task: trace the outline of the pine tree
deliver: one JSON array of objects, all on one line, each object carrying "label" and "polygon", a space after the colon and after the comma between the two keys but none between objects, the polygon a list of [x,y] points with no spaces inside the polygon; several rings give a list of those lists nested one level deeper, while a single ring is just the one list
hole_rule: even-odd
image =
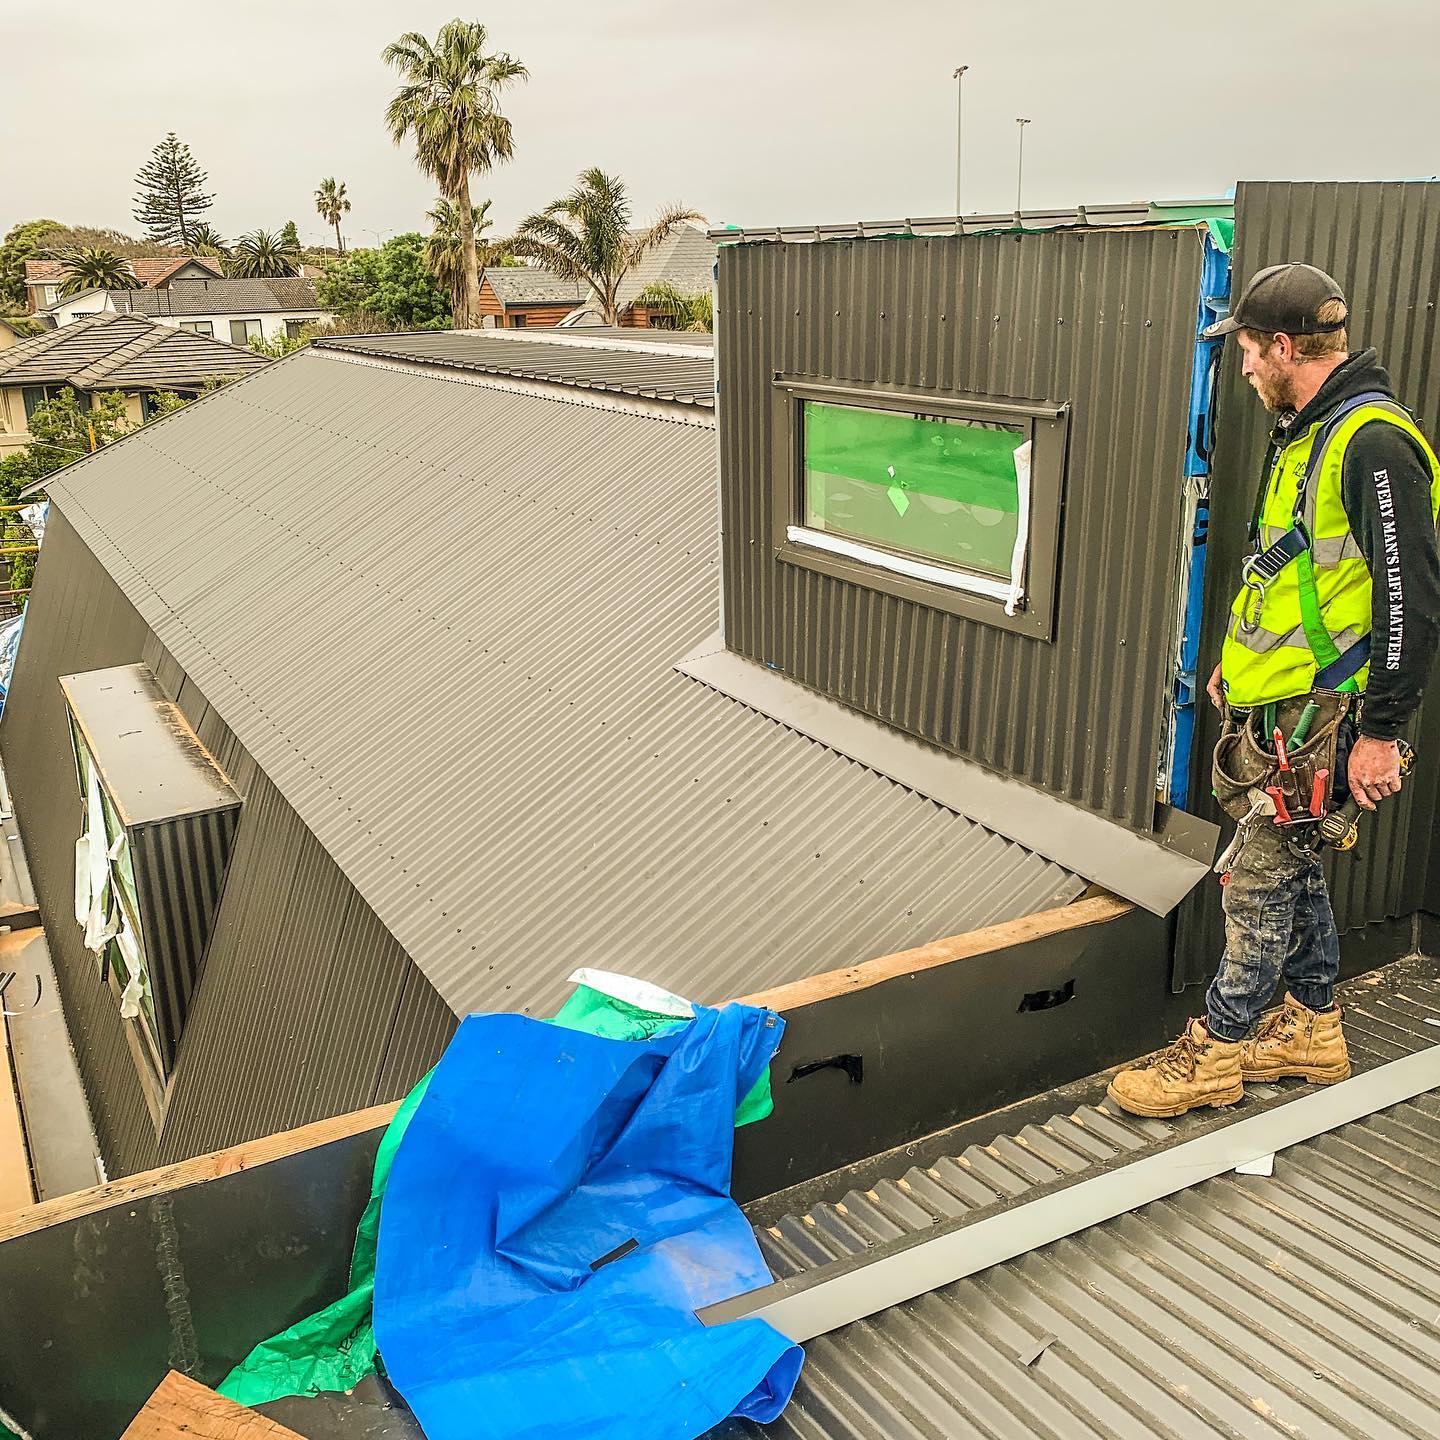
[{"label": "pine tree", "polygon": [[139,188],[133,213],[136,220],[145,227],[150,240],[186,246],[198,225],[200,215],[212,205],[214,196],[202,192],[209,176],[195,163],[188,146],[180,143],[173,131],[153,150],[151,159],[135,177]]},{"label": "pine tree", "polygon": [[281,243],[287,250],[297,252],[302,248],[296,224],[293,220],[288,220],[282,228],[281,235]]}]

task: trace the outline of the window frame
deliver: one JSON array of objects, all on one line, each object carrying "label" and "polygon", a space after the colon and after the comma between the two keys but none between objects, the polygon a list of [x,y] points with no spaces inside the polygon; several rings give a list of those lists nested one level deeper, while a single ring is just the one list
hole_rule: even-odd
[{"label": "window frame", "polygon": [[[772,386],[771,540],[777,560],[949,613],[1052,642],[1070,414],[1069,403],[998,400],[874,383],[861,385],[777,372]],[[846,538],[846,549],[869,554],[843,554],[797,536],[805,530],[804,402],[946,419],[978,420],[1006,424],[1024,431],[1032,446],[1029,514],[1024,591],[1013,615],[1006,614],[1004,599],[994,597],[995,579],[935,561],[921,562],[936,570],[954,570],[954,584],[925,579],[886,564],[887,559],[904,560],[880,546]]]},{"label": "window frame", "polygon": [[197,320],[193,321],[181,321],[178,328],[196,334],[210,338],[214,338],[214,324],[212,320]]},{"label": "window frame", "polygon": [[[229,320],[230,334],[230,343],[241,348],[247,347],[251,338],[264,338],[262,320],[258,318],[233,319]],[[247,327],[252,325],[256,327],[255,336],[251,336],[247,330],[238,341],[235,337],[235,327],[237,326]]]}]

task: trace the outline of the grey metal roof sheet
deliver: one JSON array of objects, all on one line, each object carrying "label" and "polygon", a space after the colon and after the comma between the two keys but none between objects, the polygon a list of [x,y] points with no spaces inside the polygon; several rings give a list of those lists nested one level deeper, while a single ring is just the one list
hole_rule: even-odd
[{"label": "grey metal roof sheet", "polygon": [[319,838],[372,907],[453,1008],[543,1010],[563,997],[567,970],[582,962],[638,974],[698,999],[717,1000],[1066,901],[1084,884],[1072,874],[679,674],[673,667],[716,623],[718,567],[714,430],[605,405],[558,387],[552,397],[431,373],[354,364],[313,346],[120,441],[50,480],[50,495],[209,702]]},{"label": "grey metal roof sheet", "polygon": [[297,277],[227,278],[177,280],[162,288],[148,288],[107,292],[117,312],[157,316],[222,314],[251,315],[280,312],[308,311],[320,313],[316,280]]},{"label": "grey metal roof sheet", "polygon": [[330,338],[315,343],[321,348],[526,379],[539,379],[565,385],[698,405],[713,408],[715,389],[713,361],[707,355],[689,354],[685,347],[658,342],[648,332],[630,331],[632,338],[654,342],[645,350],[586,343],[586,332],[558,331],[554,344],[509,337],[502,332],[466,331],[422,332]]},{"label": "grey metal roof sheet", "polygon": [[575,281],[564,279],[551,270],[540,266],[489,266],[483,271],[482,280],[488,281],[498,300],[504,305],[535,303],[574,304],[585,298],[588,288]]},{"label": "grey metal roof sheet", "polygon": [[198,388],[211,376],[231,377],[253,372],[270,362],[264,357],[209,337],[171,327],[137,316],[124,316],[107,312],[75,321],[0,352],[0,385],[12,386],[69,383],[82,390]]},{"label": "grey metal roof sheet", "polygon": [[[1064,1440],[1141,1440],[1246,1435],[1361,1440],[1440,1434],[1440,1394],[1434,1384],[1440,1341],[1433,1319],[1440,1311],[1440,1092],[1430,1092],[1277,1154],[1273,1177],[1225,1175],[809,1342],[800,1388],[787,1414],[768,1427],[731,1425],[712,1432],[712,1440],[764,1435],[829,1440],[1044,1436]],[[1119,1162],[1228,1121],[1227,1115],[1199,1111],[1176,1121],[1143,1121],[1104,1105],[1086,1105],[793,1216],[783,1216],[756,1232],[777,1276],[797,1273],[932,1225],[937,1217],[981,1215],[1024,1202],[1029,1191]],[[1346,1027],[1357,1072],[1436,1044],[1440,997],[1435,961],[1416,956],[1346,986]],[[1308,1093],[1303,1082],[1248,1087],[1244,1113]]]}]

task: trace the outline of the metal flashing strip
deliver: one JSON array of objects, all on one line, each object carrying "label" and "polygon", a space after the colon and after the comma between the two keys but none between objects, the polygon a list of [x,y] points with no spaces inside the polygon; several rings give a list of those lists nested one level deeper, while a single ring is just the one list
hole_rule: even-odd
[{"label": "metal flashing strip", "polygon": [[967,1224],[963,1216],[945,1225],[903,1236],[879,1251],[860,1254],[696,1312],[707,1327],[743,1318],[762,1319],[799,1344],[911,1300],[1260,1159],[1440,1087],[1440,1046],[1431,1046],[1339,1084],[1322,1089],[1094,1177],[1066,1185],[1009,1210]]},{"label": "metal flashing strip", "polygon": [[713,410],[681,402],[633,396],[596,387],[579,386],[556,380],[503,378],[462,371],[441,361],[423,362],[399,357],[383,359],[330,347],[310,346],[311,352],[324,360],[377,369],[412,373],[483,389],[542,398],[549,401],[615,413],[634,414],[705,429],[715,429],[716,422]]},{"label": "metal flashing strip", "polygon": [[657,355],[667,358],[714,358],[714,341],[659,341],[640,338],[647,332],[637,330],[635,339],[615,335],[609,329],[604,336],[586,334],[584,328],[561,329],[537,326],[534,330],[502,328],[482,329],[473,333],[486,340],[499,339],[518,344],[542,344],[574,348]]},{"label": "metal flashing strip", "polygon": [[912,737],[726,649],[718,634],[681,660],[676,668],[682,673],[971,820],[1159,915],[1167,914],[1207,875],[1219,828],[1190,816],[1147,836],[1038,789]]}]

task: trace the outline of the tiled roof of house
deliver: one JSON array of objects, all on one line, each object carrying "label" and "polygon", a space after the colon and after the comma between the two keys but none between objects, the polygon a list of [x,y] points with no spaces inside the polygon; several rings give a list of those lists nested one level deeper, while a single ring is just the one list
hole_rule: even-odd
[{"label": "tiled roof of house", "polygon": [[[163,256],[128,259],[127,263],[138,284],[143,287],[151,287],[161,283],[170,275],[187,264],[199,265],[217,275],[221,275],[222,263],[218,257]],[[30,285],[55,282],[64,279],[66,262],[60,259],[32,259],[25,262],[25,284]]]},{"label": "tiled roof of house", "polygon": [[117,312],[153,316],[224,314],[258,315],[264,313],[306,311],[319,313],[316,280],[297,277],[277,277],[262,279],[220,278],[209,280],[191,279],[176,281],[163,289],[140,289],[108,292]]},{"label": "tiled roof of house", "polygon": [[648,254],[626,274],[617,293],[617,303],[622,310],[634,303],[635,299],[648,285],[666,282],[685,295],[709,292],[712,287],[717,246],[704,231],[687,225],[677,230]]},{"label": "tiled roof of house", "polygon": [[563,279],[551,270],[537,267],[492,266],[485,269],[483,277],[503,306],[538,303],[577,304],[586,295],[586,287],[574,281]]},{"label": "tiled roof of house", "polygon": [[84,318],[0,352],[0,386],[68,384],[81,391],[118,390],[197,389],[213,376],[232,377],[258,369],[269,361],[247,350],[138,316],[123,316],[108,312]]}]

